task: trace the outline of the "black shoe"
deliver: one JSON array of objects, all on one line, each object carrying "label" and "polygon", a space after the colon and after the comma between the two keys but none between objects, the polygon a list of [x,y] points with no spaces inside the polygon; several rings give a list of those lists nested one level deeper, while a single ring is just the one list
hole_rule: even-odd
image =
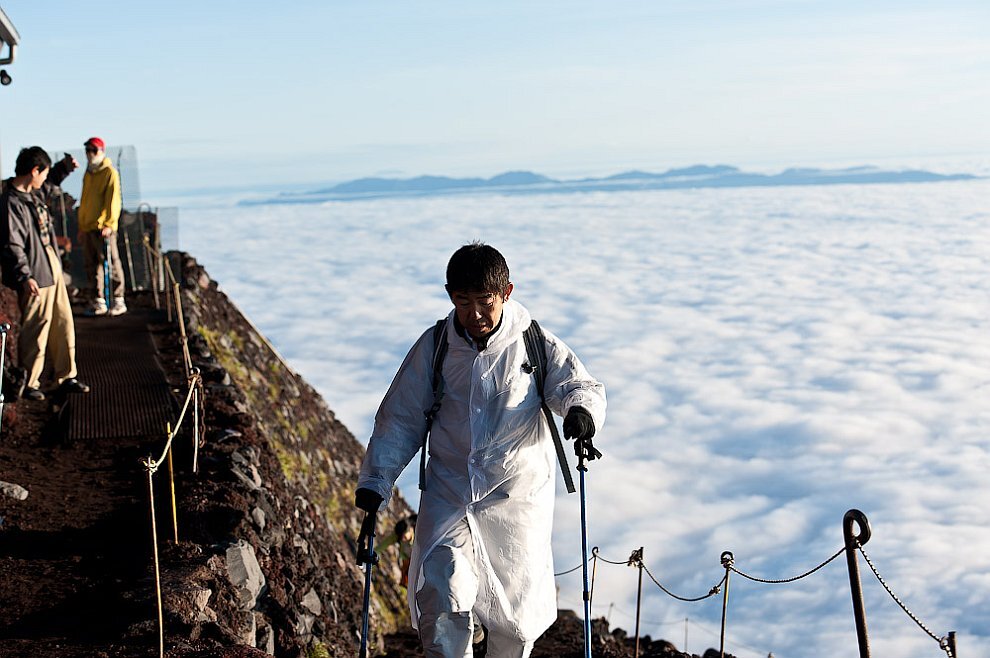
[{"label": "black shoe", "polygon": [[75,378],[71,378],[62,382],[60,386],[60,390],[67,393],[88,393],[90,390],[90,386]]},{"label": "black shoe", "polygon": [[37,388],[25,388],[22,397],[29,400],[36,401],[42,401],[46,399],[44,392]]}]

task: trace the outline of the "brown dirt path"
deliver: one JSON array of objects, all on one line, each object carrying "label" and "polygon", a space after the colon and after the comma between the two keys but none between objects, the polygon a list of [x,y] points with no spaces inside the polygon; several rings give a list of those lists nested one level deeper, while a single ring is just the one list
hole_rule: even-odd
[{"label": "brown dirt path", "polygon": [[[146,473],[138,461],[161,443],[161,437],[137,436],[66,441],[64,430],[72,418],[54,416],[50,397],[45,402],[16,401],[16,420],[4,427],[0,439],[0,480],[18,483],[30,492],[23,502],[0,496],[0,652],[0,657],[29,656],[35,657],[130,656],[157,655],[157,631],[153,588],[146,483]],[[115,383],[89,377],[98,367],[92,360],[102,358],[96,350],[87,349],[87,339],[111,327],[111,323],[146,325],[155,313],[135,303],[131,316],[77,320],[79,377],[97,388]],[[129,348],[128,342],[114,341],[112,347],[118,354]],[[82,401],[71,398],[66,413]],[[126,385],[120,392],[126,400]]]}]

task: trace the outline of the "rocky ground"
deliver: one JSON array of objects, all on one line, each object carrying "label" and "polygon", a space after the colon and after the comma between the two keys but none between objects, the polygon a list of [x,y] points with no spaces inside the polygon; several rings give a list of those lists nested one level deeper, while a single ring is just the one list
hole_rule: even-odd
[{"label": "rocky ground", "polygon": [[[198,442],[198,473],[191,470],[194,437],[188,428],[178,435],[174,454],[180,541],[170,539],[170,510],[163,495],[158,504],[166,651],[170,658],[276,656],[290,658],[356,655],[363,577],[353,555],[361,518],[352,506],[352,490],[363,449],[311,387],[294,373],[192,258],[174,254],[173,270],[179,272],[189,351],[205,382],[205,424]],[[157,626],[145,475],[133,465],[148,449],[138,441],[94,441],[81,445],[59,444],[45,429],[52,419],[47,404],[20,402],[9,406],[0,441],[0,481],[10,472],[33,490],[24,502],[0,497],[0,610],[0,656],[157,656]],[[376,573],[371,645],[374,655],[401,658],[422,655],[417,638],[410,629],[396,556],[386,552]],[[148,327],[178,405],[189,388],[177,326],[163,318]],[[583,624],[573,612],[562,611],[557,622],[537,644],[533,657],[579,658],[583,648]],[[632,656],[634,641],[599,619],[594,624],[593,655],[608,658]],[[687,657],[665,641],[641,638],[642,656]],[[398,495],[382,515],[381,525],[388,528],[411,511]],[[120,536],[121,528],[139,529],[109,546],[105,538]],[[55,578],[39,578],[38,569],[51,569]],[[39,557],[38,547],[64,547]],[[0,294],[1,312],[11,299]],[[66,602],[52,609],[52,599]],[[31,558],[31,573],[22,566]]]},{"label": "rocky ground", "polygon": [[[16,400],[16,390],[5,390],[6,403],[0,444],[0,480],[16,482],[30,493],[23,501],[0,496],[0,629],[0,656],[73,657],[150,655],[154,645],[152,620],[155,616],[150,565],[147,498],[138,459],[146,453],[140,438],[67,442],[49,401]],[[17,315],[9,302],[12,296],[6,290],[0,293],[0,307],[16,325]],[[16,358],[16,338],[6,356],[8,365]]]}]

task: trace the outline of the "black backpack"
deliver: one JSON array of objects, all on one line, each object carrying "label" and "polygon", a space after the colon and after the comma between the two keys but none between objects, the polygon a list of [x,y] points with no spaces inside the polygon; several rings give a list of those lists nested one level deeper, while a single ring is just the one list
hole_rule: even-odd
[{"label": "black backpack", "polygon": [[[544,388],[548,358],[547,358],[544,332],[535,320],[531,320],[531,324],[523,333],[528,361],[524,366],[525,371],[534,375],[541,400],[542,410],[550,429],[565,485],[569,494],[576,491],[558,430],[551,411],[546,403]],[[440,408],[445,391],[442,370],[448,346],[445,339],[447,318],[437,321],[433,331],[434,352],[433,361],[432,388],[434,396],[434,402],[430,409],[424,412],[427,422],[422,441],[419,486],[422,491],[426,488],[426,467],[428,440],[434,420]]]}]

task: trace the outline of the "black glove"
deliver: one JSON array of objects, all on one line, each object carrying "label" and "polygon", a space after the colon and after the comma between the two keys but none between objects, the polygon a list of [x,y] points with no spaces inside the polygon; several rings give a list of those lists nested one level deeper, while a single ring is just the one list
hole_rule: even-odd
[{"label": "black glove", "polygon": [[563,422],[563,426],[565,438],[570,439],[574,438],[582,440],[590,440],[594,435],[596,430],[593,419],[590,413],[581,407],[572,407],[568,412]]},{"label": "black glove", "polygon": [[371,514],[376,514],[384,499],[376,492],[365,488],[360,488],[356,490],[355,501],[355,506],[364,511]]},{"label": "black glove", "polygon": [[572,407],[568,412],[563,423],[565,437],[569,439],[575,439],[574,450],[577,458],[589,461],[602,457],[602,453],[593,446],[592,439],[596,431],[592,415],[581,407]]}]

